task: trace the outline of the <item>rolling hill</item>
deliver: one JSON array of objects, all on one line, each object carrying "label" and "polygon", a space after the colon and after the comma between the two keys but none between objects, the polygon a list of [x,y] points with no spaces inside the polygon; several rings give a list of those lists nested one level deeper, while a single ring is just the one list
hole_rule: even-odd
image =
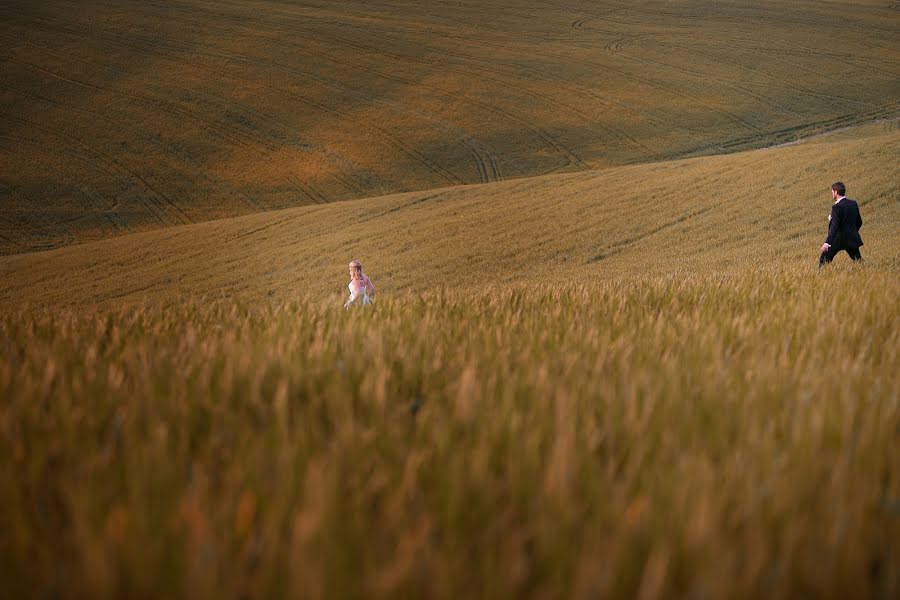
[{"label": "rolling hill", "polygon": [[[830,135],[789,147],[449,188],[281,210],[136,234],[0,259],[0,580],[12,597],[364,598],[893,598],[900,587],[895,535],[900,494],[900,243],[897,169],[900,132],[896,121]],[[830,206],[830,182],[844,178],[862,207],[865,263],[852,264],[843,256],[821,273],[814,266]],[[342,311],[348,259],[361,258],[380,291],[374,306]]]},{"label": "rolling hill", "polygon": [[383,294],[512,283],[571,282],[698,272],[714,273],[786,267],[812,269],[827,228],[832,181],[846,180],[850,196],[859,199],[865,223],[862,231],[867,269],[896,274],[900,268],[898,229],[900,210],[896,158],[900,152],[900,132],[896,121],[822,136],[802,144],[730,154],[432,190],[282,210],[140,233],[48,251],[0,257],[0,307],[121,306],[150,300],[170,302],[186,296],[233,297],[251,301],[275,301],[303,297],[330,297],[345,290],[345,263],[358,257]]},{"label": "rolling hill", "polygon": [[631,164],[765,146],[822,131],[898,115],[900,11],[888,2],[744,2],[739,0],[557,1],[548,0],[420,2],[412,1],[138,1],[64,0],[47,3],[13,0],[0,8],[0,254],[25,252],[148,229],[302,205]]},{"label": "rolling hill", "polygon": [[[873,1],[356,0],[11,1],[0,5],[0,592],[16,598],[476,598],[900,598],[900,560],[896,548],[900,493],[900,114],[900,12],[896,3]],[[837,179],[861,206],[864,262],[815,267]],[[342,310],[350,258],[360,259],[379,290],[373,306]]]}]

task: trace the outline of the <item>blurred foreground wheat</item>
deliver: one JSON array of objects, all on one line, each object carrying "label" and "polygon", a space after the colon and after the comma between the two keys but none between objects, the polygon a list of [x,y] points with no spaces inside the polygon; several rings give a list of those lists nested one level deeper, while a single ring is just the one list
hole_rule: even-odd
[{"label": "blurred foreground wheat", "polygon": [[0,319],[0,579],[8,597],[436,597],[688,597],[697,598],[894,597],[900,590],[900,406],[900,284],[894,275],[837,268],[818,275],[788,271],[621,282],[575,287],[428,293],[384,300],[370,310],[340,311],[337,304],[306,300],[262,306],[193,302],[100,312],[21,312]]}]

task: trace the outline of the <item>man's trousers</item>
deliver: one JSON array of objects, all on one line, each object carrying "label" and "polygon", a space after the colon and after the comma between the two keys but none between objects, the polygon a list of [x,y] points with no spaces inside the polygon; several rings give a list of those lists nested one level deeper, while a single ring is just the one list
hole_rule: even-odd
[{"label": "man's trousers", "polygon": [[831,262],[837,254],[843,250],[847,252],[853,262],[862,260],[859,248],[845,248],[832,246],[827,250],[821,253],[819,259],[819,268]]}]

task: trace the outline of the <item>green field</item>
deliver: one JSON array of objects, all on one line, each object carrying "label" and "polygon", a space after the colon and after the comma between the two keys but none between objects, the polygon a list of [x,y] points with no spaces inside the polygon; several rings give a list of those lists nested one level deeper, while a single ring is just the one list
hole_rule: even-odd
[{"label": "green field", "polygon": [[218,1],[7,0],[0,9],[0,255],[42,249],[147,229],[302,205],[739,150],[788,141],[818,132],[900,115],[900,11],[888,1],[598,0],[333,1],[222,0]]}]

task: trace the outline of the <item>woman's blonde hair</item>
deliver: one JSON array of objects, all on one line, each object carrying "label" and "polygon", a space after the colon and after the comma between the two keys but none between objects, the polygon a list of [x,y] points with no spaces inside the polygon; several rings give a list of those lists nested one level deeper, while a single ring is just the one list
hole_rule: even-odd
[{"label": "woman's blonde hair", "polygon": [[351,270],[351,278],[355,280],[361,280],[363,273],[362,268],[362,264],[357,260],[352,260],[348,265]]}]

